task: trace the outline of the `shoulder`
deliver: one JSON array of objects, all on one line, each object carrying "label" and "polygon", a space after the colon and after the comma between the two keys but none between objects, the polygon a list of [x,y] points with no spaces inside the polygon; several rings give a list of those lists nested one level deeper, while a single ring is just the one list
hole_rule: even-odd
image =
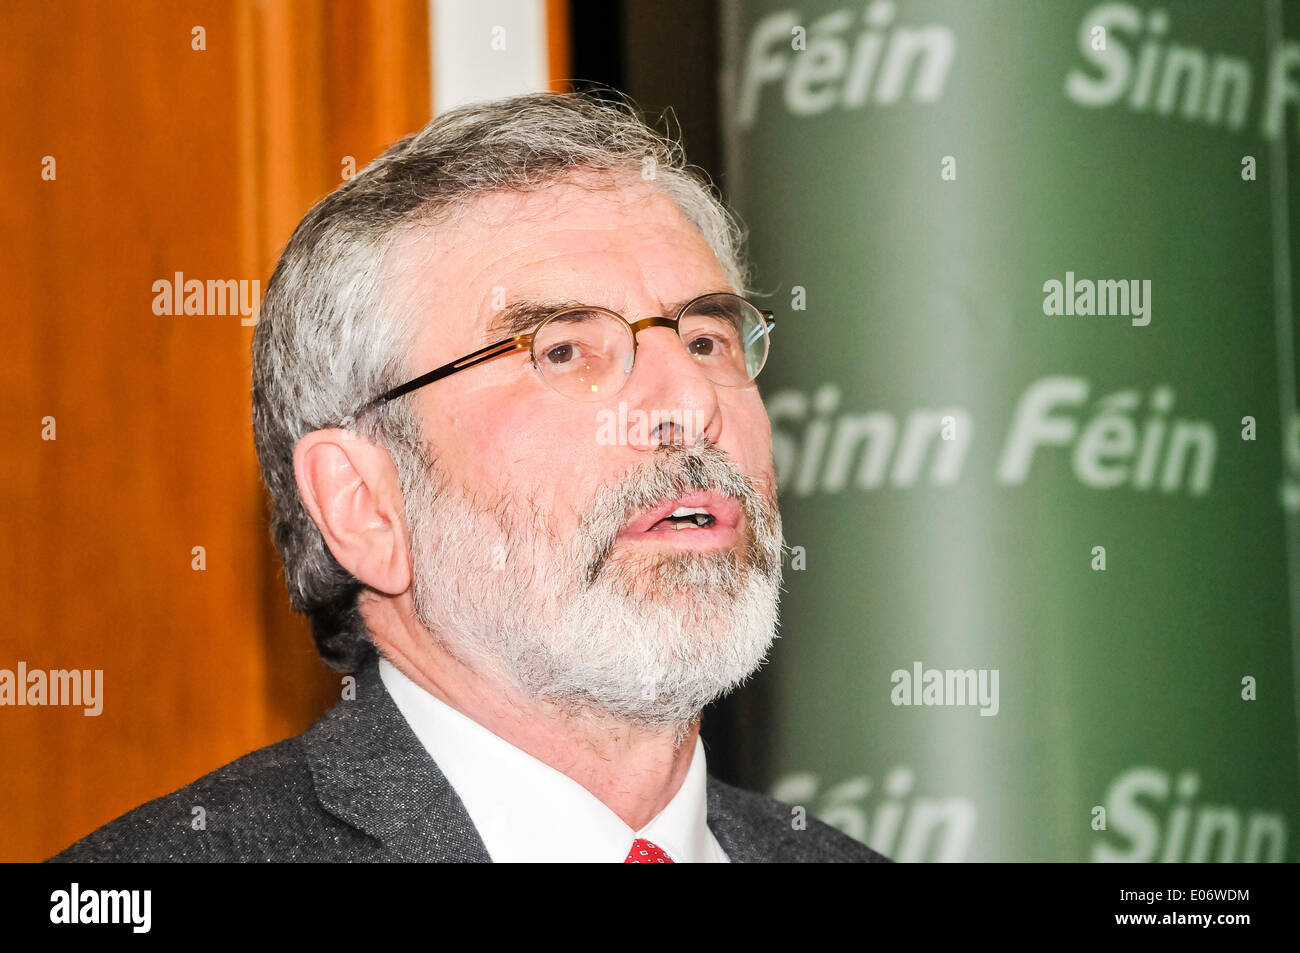
[{"label": "shoulder", "polygon": [[328,859],[332,847],[357,849],[356,838],[364,836],[328,815],[319,805],[300,737],[294,737],[252,752],[167,795],[148,802],[109,823],[52,857],[49,862],[283,861]]},{"label": "shoulder", "polygon": [[865,845],[795,807],[762,794],[738,788],[709,777],[710,824],[724,849],[733,860],[751,859],[776,862],[891,862],[887,858]]}]

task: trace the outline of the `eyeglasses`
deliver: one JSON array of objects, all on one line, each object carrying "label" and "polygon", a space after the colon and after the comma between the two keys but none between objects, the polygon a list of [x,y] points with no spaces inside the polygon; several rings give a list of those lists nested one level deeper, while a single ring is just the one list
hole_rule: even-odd
[{"label": "eyeglasses", "polygon": [[633,322],[606,308],[582,306],[561,310],[549,315],[532,331],[492,344],[394,388],[368,402],[358,413],[395,399],[424,386],[499,357],[527,349],[533,365],[550,388],[567,398],[578,401],[602,400],[618,392],[633,371],[638,333],[652,327],[673,328],[711,383],[735,388],[752,382],[764,366],[769,352],[769,336],[775,325],[774,315],[737,295],[719,292],[702,295],[682,305],[674,319],[655,315]]}]

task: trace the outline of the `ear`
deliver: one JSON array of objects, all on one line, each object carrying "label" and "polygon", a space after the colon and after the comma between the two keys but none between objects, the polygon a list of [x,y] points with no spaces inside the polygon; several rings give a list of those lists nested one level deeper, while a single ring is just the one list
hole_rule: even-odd
[{"label": "ear", "polygon": [[390,454],[355,433],[337,428],[311,431],[298,442],[294,454],[294,469],[299,492],[305,507],[337,561],[363,583],[382,593],[399,596],[411,586],[412,573],[403,504],[396,469]]}]

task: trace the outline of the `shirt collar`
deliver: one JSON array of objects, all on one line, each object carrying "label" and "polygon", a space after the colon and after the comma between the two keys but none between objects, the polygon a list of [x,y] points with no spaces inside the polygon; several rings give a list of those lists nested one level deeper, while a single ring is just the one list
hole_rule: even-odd
[{"label": "shirt collar", "polygon": [[415,684],[386,659],[379,660],[380,677],[399,710],[461,800],[494,862],[622,862],[637,837],[651,840],[677,862],[726,861],[726,857],[707,826],[707,764],[702,741],[697,737],[687,776],[669,803],[638,832],[580,784],[496,735]]}]

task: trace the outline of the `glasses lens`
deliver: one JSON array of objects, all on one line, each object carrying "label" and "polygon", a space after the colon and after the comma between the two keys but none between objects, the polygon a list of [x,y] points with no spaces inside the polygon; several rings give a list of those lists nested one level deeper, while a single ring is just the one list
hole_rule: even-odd
[{"label": "glasses lens", "polygon": [[534,362],[549,386],[568,398],[581,401],[599,400],[618,391],[630,374],[633,352],[632,331],[625,321],[614,314],[596,309],[576,309],[555,314],[536,331],[533,344]]},{"label": "glasses lens", "polygon": [[711,382],[727,386],[740,386],[753,381],[765,364],[769,345],[766,323],[761,312],[746,300],[731,294],[720,293],[705,296],[691,303],[681,317],[678,329],[688,351],[704,368]]}]

